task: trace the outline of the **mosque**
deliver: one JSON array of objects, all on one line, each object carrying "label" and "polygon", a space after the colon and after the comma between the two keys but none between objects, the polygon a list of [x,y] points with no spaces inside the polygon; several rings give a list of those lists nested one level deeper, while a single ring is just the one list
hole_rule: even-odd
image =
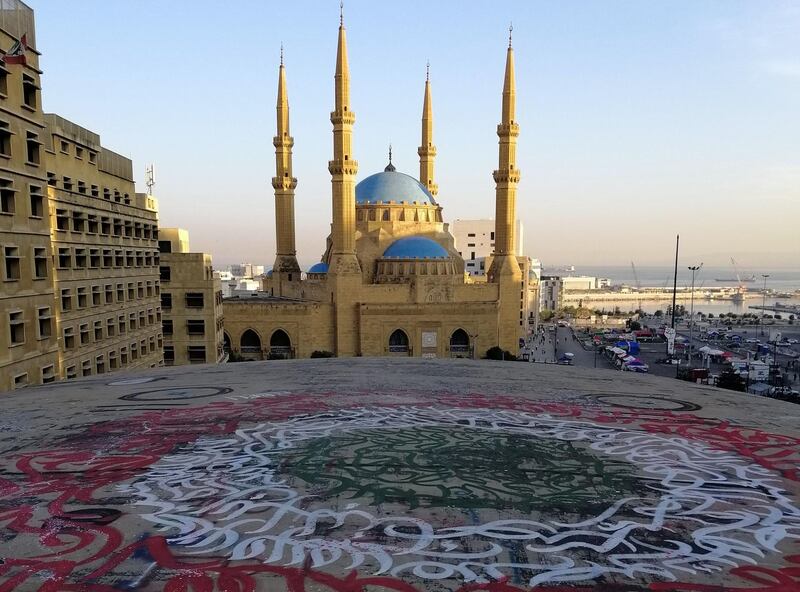
[{"label": "mosque", "polygon": [[293,139],[290,133],[288,94],[283,59],[280,64],[277,101],[276,170],[273,182],[276,218],[276,253],[274,265],[263,281],[261,292],[224,300],[225,345],[234,357],[254,359],[334,355],[339,357],[358,356],[482,357],[492,345],[517,353],[520,338],[526,334],[538,300],[536,277],[530,273],[530,260],[515,251],[516,195],[520,174],[516,166],[516,143],[520,128],[515,120],[514,56],[510,34],[502,95],[502,119],[496,130],[499,138],[499,164],[493,175],[496,184],[494,254],[486,263],[489,272],[481,279],[470,278],[444,218],[434,174],[433,114],[430,79],[426,77],[423,103],[419,179],[396,170],[390,159],[386,168],[356,183],[358,164],[351,149],[356,116],[352,108],[345,28],[342,19],[339,26],[335,76],[335,105],[330,117],[333,125],[333,156],[328,164],[332,185],[332,223],[322,259],[303,274],[296,258],[294,197],[297,181],[292,172]]}]

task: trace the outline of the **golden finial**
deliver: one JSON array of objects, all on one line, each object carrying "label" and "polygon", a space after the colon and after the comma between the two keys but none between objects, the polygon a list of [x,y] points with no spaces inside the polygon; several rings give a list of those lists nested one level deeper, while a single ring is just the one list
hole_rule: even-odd
[{"label": "golden finial", "polygon": [[340,26],[343,26],[343,0],[340,0]]},{"label": "golden finial", "polygon": [[429,81],[430,67],[430,63],[428,59],[426,66],[426,82]]},{"label": "golden finial", "polygon": [[280,49],[280,66],[283,67],[284,65],[284,50],[283,45],[281,42]]},{"label": "golden finial", "polygon": [[511,22],[509,28],[509,38],[508,36],[509,42],[509,48],[513,47],[512,46],[512,38],[513,26],[513,22]]}]

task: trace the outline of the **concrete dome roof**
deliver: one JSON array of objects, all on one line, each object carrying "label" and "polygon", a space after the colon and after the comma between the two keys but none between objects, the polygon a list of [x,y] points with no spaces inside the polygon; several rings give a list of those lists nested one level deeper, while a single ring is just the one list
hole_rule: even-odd
[{"label": "concrete dome roof", "polygon": [[411,236],[396,240],[383,253],[383,258],[414,259],[429,259],[448,258],[449,254],[441,245],[429,238],[418,236]]},{"label": "concrete dome roof", "polygon": [[393,201],[399,203],[404,201],[411,203],[416,202],[420,204],[437,205],[433,197],[423,185],[416,179],[406,174],[391,170],[386,170],[367,177],[356,185],[356,204],[379,203]]}]

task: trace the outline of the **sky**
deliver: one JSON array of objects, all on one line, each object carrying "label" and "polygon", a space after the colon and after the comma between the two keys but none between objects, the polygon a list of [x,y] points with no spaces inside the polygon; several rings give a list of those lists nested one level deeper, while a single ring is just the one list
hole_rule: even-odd
[{"label": "sky", "polygon": [[[524,226],[524,253],[552,265],[672,264],[676,234],[681,233],[682,257],[723,265],[733,255],[744,268],[800,268],[800,3],[795,0],[683,0],[659,1],[619,0],[379,2],[348,0],[345,7],[355,124],[354,149],[361,179],[384,168],[390,141],[397,170],[416,176],[426,61],[430,60],[439,197],[446,220],[494,217],[494,180],[503,75],[509,23],[513,22],[516,67],[520,181],[516,208]],[[216,267],[244,260],[270,265],[274,258],[274,204],[270,180],[274,173],[275,106],[280,45],[284,44],[294,150],[298,258],[305,266],[320,260],[330,226],[331,195],[327,163],[332,153],[331,116],[339,1],[99,0],[29,0],[36,13],[37,48],[42,54],[43,107],[100,134],[103,145],[133,159],[138,191],[145,190],[145,165],[155,162],[161,225],[188,228],[193,250],[212,253]]]}]

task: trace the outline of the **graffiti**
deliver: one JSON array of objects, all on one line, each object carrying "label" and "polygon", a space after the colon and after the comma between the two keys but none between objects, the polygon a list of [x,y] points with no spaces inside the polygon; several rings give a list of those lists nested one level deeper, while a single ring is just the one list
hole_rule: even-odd
[{"label": "graffiti", "polygon": [[[684,440],[577,421],[503,411],[400,407],[388,409],[351,409],[240,428],[232,438],[200,438],[191,449],[162,458],[144,477],[123,489],[142,505],[155,510],[141,515],[157,527],[178,532],[169,540],[191,554],[224,554],[232,560],[259,560],[269,564],[298,565],[310,556],[313,569],[346,564],[394,576],[486,582],[509,576],[512,568],[531,573],[528,585],[586,580],[615,575],[676,579],[682,574],[715,573],[743,561],[755,561],[785,539],[800,538],[800,514],[774,474],[735,455]],[[464,510],[505,507],[509,516],[498,520],[495,512],[477,511],[475,523],[441,526],[431,521],[428,513],[408,510],[450,505]],[[479,432],[466,440],[473,446],[489,441],[488,450],[466,452],[462,471],[447,454],[449,446],[464,443],[466,431]],[[550,472],[554,464],[520,457],[527,451],[523,441],[535,442],[533,450],[572,470]],[[503,543],[510,540],[524,545],[520,558],[512,563]],[[574,461],[597,469],[575,476]],[[618,466],[602,477],[606,458]],[[512,458],[496,456],[515,447]],[[522,464],[509,475],[507,464]],[[653,535],[667,528],[671,536]],[[536,479],[525,488],[522,481]]]},{"label": "graffiti", "polygon": [[213,397],[219,395],[230,393],[233,389],[226,387],[207,387],[193,386],[191,387],[174,387],[142,391],[125,395],[119,397],[119,400],[152,402],[161,401],[172,401],[176,399],[186,400]]},{"label": "graffiti", "polygon": [[123,589],[165,590],[169,592],[288,590],[292,592],[421,592],[430,590],[509,592],[587,592],[598,588],[619,592],[788,592],[800,589],[800,556],[786,553],[800,536],[795,494],[800,482],[800,439],[667,410],[569,404],[492,394],[404,393],[276,394],[165,410],[155,401],[155,410],[88,426],[82,433],[53,434],[51,448],[37,451],[25,446],[0,458],[0,592],[16,590],[108,592]]},{"label": "graffiti", "polygon": [[588,395],[587,397],[601,404],[614,407],[633,409],[644,409],[661,410],[677,412],[692,412],[700,410],[702,407],[695,403],[662,396],[648,395],[644,396],[627,394],[606,393]]}]

